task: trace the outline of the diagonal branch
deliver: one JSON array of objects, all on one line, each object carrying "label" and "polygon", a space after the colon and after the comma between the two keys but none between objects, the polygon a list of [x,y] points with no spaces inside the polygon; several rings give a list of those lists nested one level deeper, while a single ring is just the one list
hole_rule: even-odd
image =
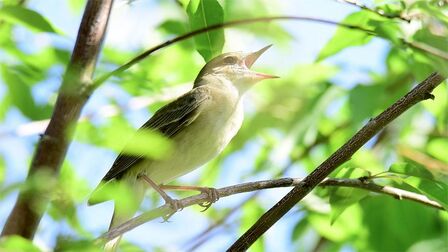
[{"label": "diagonal branch", "polygon": [[[229,217],[238,210],[245,204],[249,201],[257,197],[262,191],[256,191],[251,195],[247,198],[243,200],[238,204],[234,206],[223,216],[222,216],[204,230],[190,239],[186,244],[193,243],[189,248],[184,251],[196,251],[198,247],[210,239],[203,239],[215,229],[219,227],[226,222]],[[273,176],[274,178],[281,177],[287,173],[293,166],[297,162],[301,159],[306,156],[311,152],[313,148],[321,144],[327,143],[331,136],[348,125],[347,123],[343,123],[337,126],[333,131],[327,134],[323,135],[319,135],[315,138],[313,142],[306,146],[300,154],[292,156],[290,160],[277,174]],[[269,165],[269,160],[266,160],[263,166]]]},{"label": "diagonal branch", "polygon": [[[86,6],[71,59],[68,65],[59,93],[51,120],[45,132],[41,137],[34,155],[27,178],[27,182],[32,180],[35,175],[44,173],[53,176],[57,175],[64,159],[71,139],[71,127],[76,124],[82,109],[90,94],[88,90],[106,29],[113,0],[89,0]],[[49,199],[48,193],[41,190],[43,189],[22,190],[12,210],[2,231],[1,236],[18,235],[31,239],[34,235]]]},{"label": "diagonal branch", "polygon": [[[404,199],[413,201],[436,208],[441,210],[445,210],[439,203],[430,199],[423,195],[388,186],[381,186],[371,181],[367,181],[364,179],[338,179],[328,178],[318,185],[323,187],[328,186],[350,187],[362,189],[391,196],[397,199]],[[268,180],[244,183],[217,189],[220,198],[226,197],[236,194],[273,188],[299,186],[304,185],[304,180],[296,178],[279,178],[281,179]],[[160,217],[170,216],[176,212],[167,204],[162,206],[144,213],[110,230],[98,238],[98,242],[105,242],[123,234],[147,222]],[[185,207],[187,207],[206,202],[209,197],[204,193],[198,195],[187,197],[179,201]]]},{"label": "diagonal branch", "polygon": [[310,192],[315,187],[320,183],[333,171],[342,164],[349,160],[351,156],[388,124],[410,108],[419,102],[434,97],[431,93],[433,89],[442,83],[445,78],[438,73],[433,73],[404,96],[397,101],[379,115],[371,120],[350,139],[327,159],[302,181],[300,185],[296,186],[284,197],[268,211],[247,231],[227,250],[230,251],[245,251],[262,235],[290,210],[294,206]]}]

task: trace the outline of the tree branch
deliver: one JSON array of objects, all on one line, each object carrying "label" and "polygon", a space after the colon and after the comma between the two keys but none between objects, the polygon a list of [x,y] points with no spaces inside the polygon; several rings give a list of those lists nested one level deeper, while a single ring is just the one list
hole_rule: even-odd
[{"label": "tree branch", "polygon": [[[72,129],[79,117],[80,113],[90,94],[88,90],[104,36],[113,0],[88,0],[70,62],[67,67],[55,106],[53,114],[45,133],[41,136],[34,155],[27,178],[27,182],[31,181],[36,173],[44,173],[52,176],[56,176],[64,159],[70,142]],[[21,191],[2,231],[1,236],[18,235],[31,239],[34,235],[49,199],[48,192],[37,188]]]},{"label": "tree branch", "polygon": [[[423,195],[388,186],[381,186],[371,181],[367,181],[363,179],[344,179],[328,178],[318,185],[323,187],[328,186],[348,187],[357,188],[374,192],[391,196],[397,199],[402,199],[411,200],[421,204],[427,205],[442,210],[446,210],[439,203],[430,199]],[[296,178],[282,178],[278,179],[258,181],[239,184],[221,188],[217,190],[220,198],[242,193],[282,187],[300,186],[304,184],[304,180]],[[106,233],[100,236],[97,241],[105,242],[125,233],[143,224],[159,217],[170,216],[175,213],[168,204],[166,204],[155,209],[146,212],[110,230]],[[187,207],[206,202],[209,197],[204,193],[201,194],[184,198],[178,201],[185,207]]]},{"label": "tree branch", "polygon": [[[204,230],[190,239],[187,243],[194,243],[190,246],[184,251],[196,251],[198,247],[210,239],[204,239],[207,234],[211,232],[227,221],[227,219],[249,201],[257,197],[262,191],[256,191],[249,197],[243,200],[239,203],[231,208],[224,216],[222,216]],[[323,135],[319,135],[315,138],[313,142],[306,146],[300,154],[292,156],[288,163],[279,171],[272,177],[283,177],[285,173],[289,171],[297,161],[298,161],[309,154],[313,148],[321,144],[327,143],[331,136],[341,129],[345,128],[349,124],[343,123],[337,126],[333,131],[327,134]],[[263,166],[269,165],[269,160],[265,160]]]},{"label": "tree branch", "polygon": [[395,19],[396,18],[409,23],[411,20],[410,18],[402,16],[401,14],[389,14],[384,12],[383,10],[379,9],[378,10],[372,9],[356,0],[337,0],[335,1],[358,7],[359,8],[363,10],[371,12],[383,17],[391,19]]},{"label": "tree branch", "polygon": [[230,251],[245,251],[262,235],[315,187],[327,177],[332,172],[338,167],[350,159],[352,155],[389,123],[414,105],[423,100],[434,97],[431,93],[433,89],[442,83],[445,78],[437,73],[433,73],[408,93],[376,117],[372,119],[350,139],[319,166],[297,186],[296,186],[284,197],[268,211],[247,231],[227,250]]},{"label": "tree branch", "polygon": [[[350,29],[358,30],[372,35],[377,36],[375,32],[358,26],[345,24],[317,18],[293,16],[277,16],[275,17],[267,17],[237,20],[211,26],[192,31],[165,42],[147,50],[144,52],[138,55],[123,65],[110,72],[98,77],[89,88],[91,92],[111,77],[119,74],[123,72],[155,52],[174,43],[186,40],[202,33],[218,29],[251,23],[264,22],[268,22],[276,20],[285,20],[308,21],[334,25],[341,26]],[[7,135],[15,134],[19,136],[25,136],[35,134],[40,132],[47,127],[49,120],[45,120],[35,121],[21,125],[15,131],[0,132],[0,137]],[[403,40],[402,42],[408,46],[447,60],[448,60],[448,54],[440,49],[432,47],[426,44],[417,42],[411,42]],[[343,0],[336,0],[341,1],[346,2]]]},{"label": "tree branch", "polygon": [[211,31],[224,28],[246,24],[255,23],[276,21],[277,20],[284,20],[307,21],[338,26],[363,32],[376,36],[377,34],[372,30],[367,29],[360,26],[336,22],[334,21],[317,18],[301,16],[275,16],[271,17],[263,17],[243,19],[231,21],[213,25],[195,30],[166,41],[163,43],[153,47],[140,54],[129,61],[123,65],[110,72],[103,75],[96,79],[91,87],[93,89],[99,86],[112,76],[115,76],[123,72],[147,57],[153,53],[163,48],[173,44],[193,37],[200,34]]}]

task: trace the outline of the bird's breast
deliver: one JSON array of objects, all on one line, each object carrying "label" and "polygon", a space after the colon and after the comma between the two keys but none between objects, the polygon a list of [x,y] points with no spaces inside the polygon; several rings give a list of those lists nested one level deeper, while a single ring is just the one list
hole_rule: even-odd
[{"label": "bird's breast", "polygon": [[224,97],[217,96],[207,101],[196,119],[177,135],[173,139],[174,145],[174,149],[168,159],[153,163],[148,167],[147,172],[148,176],[158,183],[166,183],[195,169],[209,161],[218,155],[225,148],[241,127],[244,117],[242,104],[240,100],[234,100]]}]

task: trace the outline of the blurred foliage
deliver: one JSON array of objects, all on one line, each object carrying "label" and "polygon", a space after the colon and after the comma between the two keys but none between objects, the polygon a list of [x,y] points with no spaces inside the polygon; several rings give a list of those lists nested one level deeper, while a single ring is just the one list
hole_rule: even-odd
[{"label": "blurred foliage", "polygon": [[[248,107],[243,127],[222,155],[208,163],[196,180],[198,185],[216,185],[231,175],[242,181],[291,175],[302,176],[309,173],[348,139],[367,121],[385,109],[433,71],[448,74],[448,61],[438,54],[448,53],[448,5],[447,1],[375,0],[369,7],[374,11],[358,10],[348,15],[341,23],[356,25],[372,31],[381,39],[388,42],[389,49],[383,63],[384,69],[377,72],[363,72],[368,76],[352,86],[341,85],[335,76],[346,74],[344,66],[332,63],[331,58],[354,47],[365,47],[374,41],[374,35],[338,26],[333,36],[316,56],[316,61],[284,67],[286,72],[280,79],[259,85],[248,96]],[[448,246],[448,213],[419,204],[352,188],[333,188],[316,188],[285,221],[291,226],[283,237],[291,237],[291,251],[337,251],[348,248],[358,251],[444,251]],[[120,94],[110,93],[102,86],[92,98],[101,97],[108,104],[118,108],[119,114],[109,118],[108,113],[88,115],[76,125],[75,142],[101,150],[121,151],[135,131],[135,121],[127,113],[138,107],[128,97],[149,97],[183,85],[190,85],[205,61],[222,52],[225,43],[244,43],[245,36],[254,36],[287,50],[292,50],[293,35],[279,21],[232,28],[239,36],[231,37],[221,30],[209,32],[159,51],[106,83]],[[366,176],[378,183],[422,194],[448,208],[448,89],[446,82],[434,90],[435,100],[429,100],[417,105],[387,127],[334,173],[331,177],[355,179]],[[17,31],[30,32],[29,38],[67,39],[62,31],[46,17],[17,0],[0,1],[0,91],[5,93],[0,97],[0,119],[5,121],[12,112],[29,122],[50,118],[63,69],[69,60],[70,50],[52,42],[30,48]],[[39,190],[52,198],[46,213],[55,221],[69,225],[69,234],[62,232],[56,239],[54,251],[99,250],[91,241],[98,233],[88,229],[78,213],[93,188],[73,165],[73,160],[66,160],[57,180],[48,174],[37,174],[27,185],[8,178],[18,169],[0,152],[0,201],[4,201],[20,188],[24,190]],[[165,40],[205,26],[236,19],[284,14],[276,2],[267,0],[180,0],[176,1],[152,1],[175,13],[163,19],[151,32]],[[233,240],[269,208],[263,196],[247,202],[237,214],[226,221],[226,239]],[[127,50],[105,43],[95,76],[120,66],[146,48]],[[158,135],[150,133],[130,148],[130,152],[157,158],[163,157],[170,148],[170,143]],[[39,247],[26,240],[14,236],[0,239],[0,251],[40,251]],[[231,210],[233,206],[211,208],[202,215],[212,223],[219,220]],[[80,17],[85,1],[70,0],[70,11]],[[242,156],[253,165],[239,174],[234,172],[241,164],[235,161]],[[252,251],[264,251],[272,241],[265,237],[253,246]],[[144,111],[151,115],[166,102],[153,100]],[[127,201],[129,192],[114,188],[106,192]],[[124,251],[140,251],[137,245],[124,242],[120,245]],[[432,50],[433,55],[411,44],[416,43]],[[34,145],[37,138],[22,138],[29,145]],[[118,1],[131,7],[134,1]],[[0,140],[11,136],[1,131]],[[93,165],[87,169],[99,172]]]}]

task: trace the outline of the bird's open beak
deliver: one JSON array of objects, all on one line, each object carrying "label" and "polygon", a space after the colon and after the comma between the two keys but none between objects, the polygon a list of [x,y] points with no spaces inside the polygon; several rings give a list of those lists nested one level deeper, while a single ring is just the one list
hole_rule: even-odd
[{"label": "bird's open beak", "polygon": [[[250,69],[257,59],[266,51],[273,45],[271,44],[255,52],[248,54],[245,58],[244,62],[247,68]],[[262,79],[279,78],[278,76],[268,74],[260,73],[253,71],[249,71],[254,77],[254,78],[262,80]]]}]

